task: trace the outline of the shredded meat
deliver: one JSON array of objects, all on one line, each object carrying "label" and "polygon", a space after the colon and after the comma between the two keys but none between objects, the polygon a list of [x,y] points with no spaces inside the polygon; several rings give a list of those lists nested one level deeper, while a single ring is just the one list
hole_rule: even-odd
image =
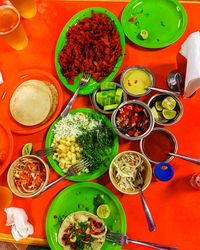
[{"label": "shredded meat", "polygon": [[122,49],[120,43],[120,39],[119,35],[117,31],[114,27],[114,22],[109,19],[105,14],[101,13],[95,14],[97,13],[92,12],[92,17],[90,18],[87,17],[79,21],[75,26],[71,26],[68,31],[66,35],[67,39],[67,44],[63,48],[59,56],[59,63],[62,69],[62,72],[69,83],[73,85],[74,78],[81,72],[89,73],[96,81],[100,81],[108,75],[113,69],[116,63],[116,61],[121,54]]}]

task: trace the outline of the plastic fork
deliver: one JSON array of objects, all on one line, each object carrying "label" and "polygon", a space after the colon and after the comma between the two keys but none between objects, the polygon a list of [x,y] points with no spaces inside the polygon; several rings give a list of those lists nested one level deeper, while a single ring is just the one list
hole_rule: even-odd
[{"label": "plastic fork", "polygon": [[77,89],[67,105],[62,112],[60,116],[63,118],[66,117],[73,104],[73,103],[79,92],[82,87],[87,84],[91,76],[90,74],[84,73],[80,81],[80,83]]},{"label": "plastic fork", "polygon": [[144,196],[142,190],[144,183],[144,181],[141,171],[138,170],[136,174],[136,176],[134,180],[133,181],[133,185],[134,185],[137,190],[138,188],[139,193],[142,203],[146,217],[148,223],[148,227],[150,232],[155,231],[156,227],[152,216],[149,208],[147,204]]},{"label": "plastic fork", "polygon": [[47,147],[49,148],[45,148],[32,152],[32,155],[34,155],[42,158],[52,154],[54,153],[55,149],[54,147]]},{"label": "plastic fork", "polygon": [[175,247],[171,247],[159,244],[147,242],[146,241],[142,241],[133,239],[130,239],[127,235],[116,232],[108,231],[106,235],[106,240],[114,244],[123,245],[125,245],[129,243],[132,243],[145,246],[150,247],[154,249],[165,250],[177,250],[179,249]]},{"label": "plastic fork", "polygon": [[65,174],[59,178],[47,185],[45,187],[39,194],[40,194],[46,191],[53,186],[68,176],[74,176],[78,174],[80,172],[85,168],[90,165],[88,160],[87,160],[84,159],[79,162],[71,166]]}]

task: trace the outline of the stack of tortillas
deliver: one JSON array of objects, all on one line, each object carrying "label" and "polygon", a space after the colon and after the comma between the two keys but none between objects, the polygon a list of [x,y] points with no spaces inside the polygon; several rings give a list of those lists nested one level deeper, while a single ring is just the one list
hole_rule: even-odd
[{"label": "stack of tortillas", "polygon": [[10,111],[14,119],[21,124],[27,126],[32,126],[37,125],[49,119],[49,118],[54,112],[56,108],[58,101],[58,94],[56,89],[53,84],[44,81],[38,80],[29,80],[25,81],[17,87],[12,96],[10,102]]}]

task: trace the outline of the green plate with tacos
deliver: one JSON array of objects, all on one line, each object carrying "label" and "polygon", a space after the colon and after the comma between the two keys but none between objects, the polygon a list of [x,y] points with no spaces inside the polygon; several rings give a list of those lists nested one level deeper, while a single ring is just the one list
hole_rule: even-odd
[{"label": "green plate with tacos", "polygon": [[[58,236],[63,220],[70,215],[71,217],[75,212],[79,211],[83,213],[88,212],[96,216],[97,200],[100,195],[103,200],[108,206],[110,210],[110,214],[108,218],[102,220],[103,221],[108,230],[116,232],[126,233],[126,218],[125,213],[121,204],[118,199],[110,190],[103,186],[95,183],[88,182],[86,183],[80,183],[72,185],[66,188],[59,193],[54,199],[49,207],[46,219],[46,232],[47,238],[49,245],[52,250],[62,250],[63,248],[58,242]],[[101,250],[120,250],[121,246],[112,244],[104,239],[103,246],[102,244]]]}]

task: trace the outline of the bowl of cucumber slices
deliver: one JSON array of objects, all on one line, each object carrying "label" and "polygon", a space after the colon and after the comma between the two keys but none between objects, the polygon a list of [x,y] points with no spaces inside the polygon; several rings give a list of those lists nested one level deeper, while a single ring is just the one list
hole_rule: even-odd
[{"label": "bowl of cucumber slices", "polygon": [[176,97],[172,95],[166,94],[156,94],[149,99],[148,106],[150,107],[154,117],[155,121],[158,125],[165,126],[173,125],[174,124],[178,122],[181,118],[183,114],[183,106],[180,100]]},{"label": "bowl of cucumber slices", "polygon": [[97,89],[93,92],[92,96],[92,100],[93,104],[98,111],[104,114],[112,114],[113,112],[122,102],[127,100],[127,95],[123,90],[120,84],[113,82],[102,82]]}]

